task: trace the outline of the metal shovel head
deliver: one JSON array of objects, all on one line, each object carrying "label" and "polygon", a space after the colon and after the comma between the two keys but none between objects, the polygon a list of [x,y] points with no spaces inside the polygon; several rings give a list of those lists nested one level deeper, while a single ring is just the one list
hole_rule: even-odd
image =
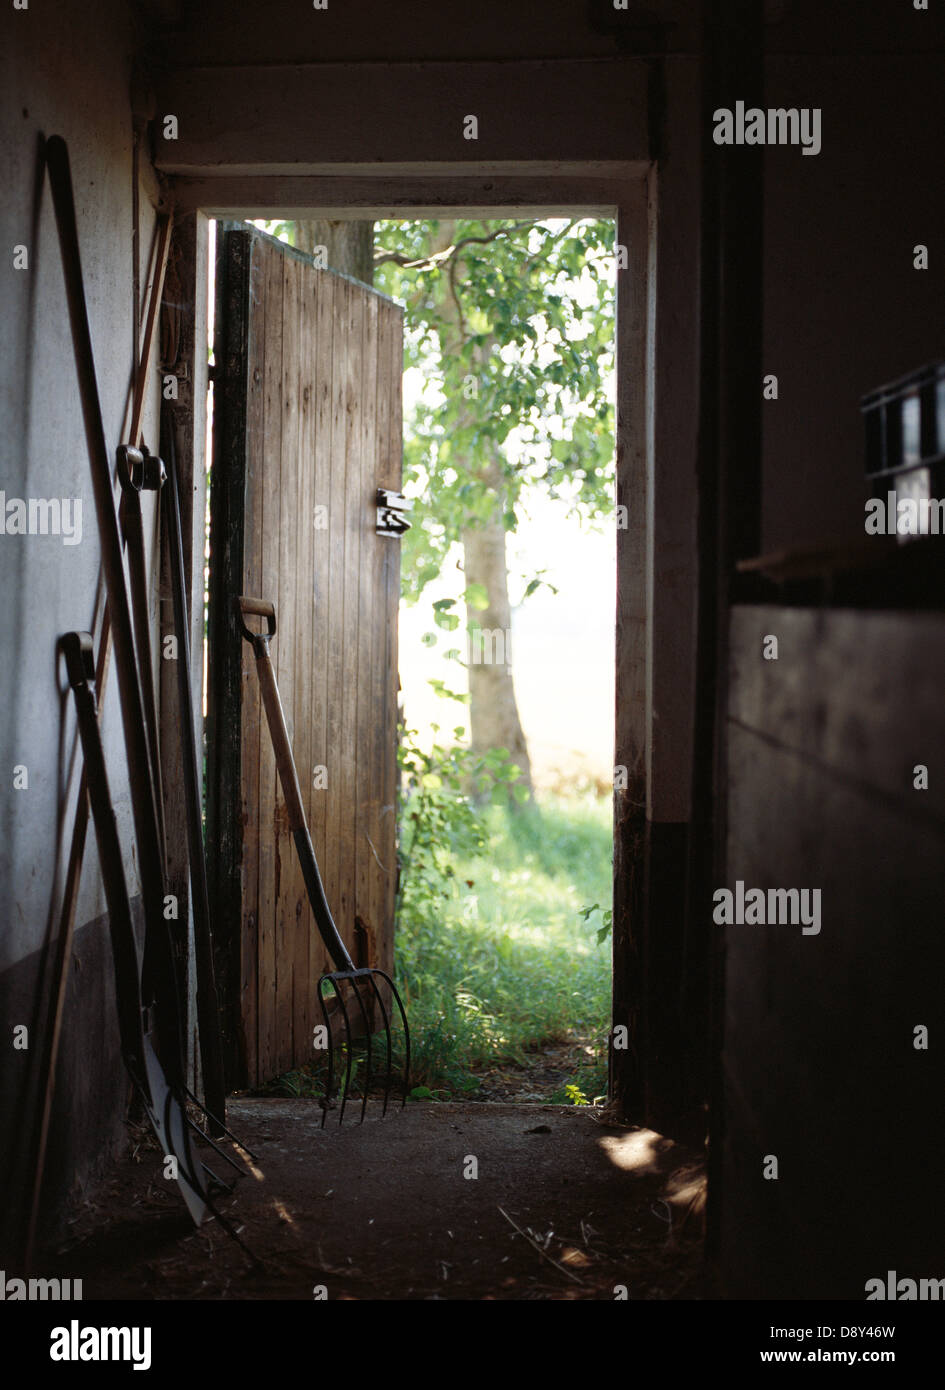
[{"label": "metal shovel head", "polygon": [[144,1098],[151,1124],[165,1155],[176,1159],[178,1185],[195,1225],[200,1226],[209,1212],[201,1185],[200,1164],[192,1150],[187,1118],[181,1102],[170,1089],[162,1067],[148,1035],[144,1035],[144,1061],[149,1095]]}]

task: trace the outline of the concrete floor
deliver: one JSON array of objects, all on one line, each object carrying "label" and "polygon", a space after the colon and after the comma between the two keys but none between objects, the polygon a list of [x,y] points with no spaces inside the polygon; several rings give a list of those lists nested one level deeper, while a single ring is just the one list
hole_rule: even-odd
[{"label": "concrete floor", "polygon": [[255,1268],[213,1220],[197,1230],[189,1225],[177,1189],[161,1177],[161,1157],[149,1133],[142,1130],[101,1191],[78,1213],[69,1238],[47,1257],[62,1276],[82,1277],[84,1299],[523,1299],[613,1299],[622,1285],[631,1299],[699,1298],[702,1291],[702,1223],[704,1180],[700,1157],[649,1131],[605,1124],[597,1111],[563,1106],[421,1103],[365,1123],[320,1128],[321,1110],[310,1100],[231,1100],[227,1122],[258,1157],[220,1206],[260,1262]]}]

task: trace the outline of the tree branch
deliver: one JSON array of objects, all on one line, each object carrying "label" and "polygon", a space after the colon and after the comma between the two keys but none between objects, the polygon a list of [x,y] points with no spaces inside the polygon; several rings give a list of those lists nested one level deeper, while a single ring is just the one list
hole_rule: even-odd
[{"label": "tree branch", "polygon": [[507,226],[501,226],[489,234],[481,236],[466,236],[442,251],[413,259],[394,252],[384,252],[374,257],[375,266],[387,263],[393,263],[405,269],[431,269],[453,259],[462,248],[470,244],[487,244],[504,235],[511,235],[520,230],[537,226],[535,219]]}]

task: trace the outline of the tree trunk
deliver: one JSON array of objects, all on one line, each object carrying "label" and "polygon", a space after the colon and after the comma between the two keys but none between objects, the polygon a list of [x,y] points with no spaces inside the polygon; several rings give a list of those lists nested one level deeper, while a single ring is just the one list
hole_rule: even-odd
[{"label": "tree trunk", "polygon": [[467,605],[467,621],[478,625],[482,634],[470,633],[468,669],[470,698],[471,747],[480,754],[494,748],[504,748],[523,773],[516,784],[525,787],[531,797],[533,791],[529,756],[517,706],[512,675],[511,622],[506,555],[506,535],[500,501],[491,519],[483,526],[463,530],[465,580],[467,585],[481,584],[488,594],[489,604],[484,611]]},{"label": "tree trunk", "polygon": [[[466,584],[481,583],[489,595],[489,607],[484,612],[467,606],[467,621],[476,622],[489,637],[481,645],[477,662],[471,640],[469,652],[470,721],[472,749],[482,754],[492,748],[504,748],[523,773],[517,784],[532,792],[530,760],[518,711],[512,677],[510,639],[511,617],[501,496],[501,470],[496,467],[493,483],[498,494],[495,516],[484,526],[463,531]],[[320,219],[295,223],[295,247],[311,254],[316,246],[325,246],[328,267],[373,285],[374,222]],[[442,251],[451,245],[455,232],[455,221],[443,220],[431,251]],[[444,284],[444,314],[450,319],[453,302]]]},{"label": "tree trunk", "polygon": [[[500,464],[494,463],[483,478],[496,494],[495,512],[486,524],[462,530],[465,585],[482,584],[488,596],[489,606],[485,611],[466,606],[467,623],[476,624],[485,638],[478,643],[470,632],[468,648],[468,664],[471,749],[482,754],[493,748],[504,748],[522,773],[517,783],[533,797],[530,759],[516,701],[512,675],[511,624],[506,551],[506,533],[503,522],[502,475]],[[458,309],[446,285],[445,279],[440,291],[442,316],[460,333],[461,327]],[[452,245],[456,230],[456,221],[443,220],[430,250],[435,254]],[[474,349],[474,361],[483,363],[493,349],[491,338]],[[457,457],[453,466],[463,472],[465,462]],[[464,271],[461,260],[457,267],[457,277],[461,282]],[[473,417],[477,406],[469,404],[469,414]],[[509,805],[515,808],[520,804],[510,797]]]},{"label": "tree trunk", "polygon": [[295,223],[295,246],[311,255],[317,245],[326,247],[327,266],[369,285],[373,285],[374,221],[361,221],[317,219]]}]

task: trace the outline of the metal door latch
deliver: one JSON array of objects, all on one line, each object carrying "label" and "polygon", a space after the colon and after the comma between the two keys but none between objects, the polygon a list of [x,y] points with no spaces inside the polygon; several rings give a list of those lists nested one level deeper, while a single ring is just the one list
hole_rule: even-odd
[{"label": "metal door latch", "polygon": [[413,502],[396,492],[378,487],[376,497],[377,510],[376,521],[376,534],[397,538],[409,529],[411,524],[406,514],[412,509]]}]

